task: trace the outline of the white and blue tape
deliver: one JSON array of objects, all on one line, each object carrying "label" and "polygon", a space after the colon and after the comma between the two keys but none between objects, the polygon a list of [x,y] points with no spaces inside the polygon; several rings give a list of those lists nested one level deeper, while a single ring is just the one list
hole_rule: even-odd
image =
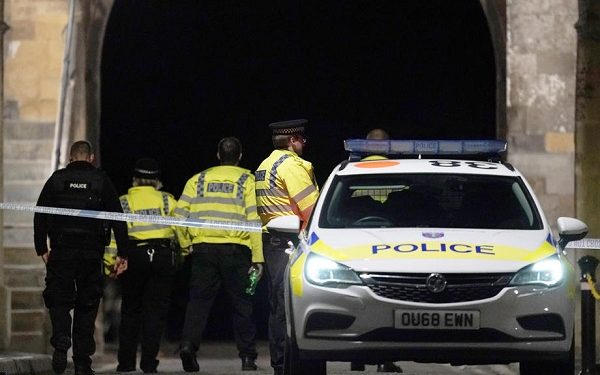
[{"label": "white and blue tape", "polygon": [[[11,202],[0,202],[0,209],[35,212],[40,213],[82,217],[107,220],[131,222],[144,222],[156,224],[202,228],[228,230],[233,230],[253,232],[262,232],[261,222],[226,221],[206,220],[186,218],[165,217],[158,215],[146,215],[101,211],[72,209],[52,207],[38,206],[29,203]],[[569,242],[566,247],[572,249],[595,249],[600,250],[600,239],[592,238],[586,238],[581,240]]]},{"label": "white and blue tape", "polygon": [[64,208],[37,206],[32,204],[15,202],[13,203],[0,202],[0,209],[24,211],[39,213],[72,216],[107,220],[131,222],[144,222],[165,225],[181,226],[212,229],[231,230],[254,232],[262,232],[262,227],[260,222],[229,221],[204,220],[200,219],[166,217],[158,215],[146,215],[101,211],[72,209]]}]

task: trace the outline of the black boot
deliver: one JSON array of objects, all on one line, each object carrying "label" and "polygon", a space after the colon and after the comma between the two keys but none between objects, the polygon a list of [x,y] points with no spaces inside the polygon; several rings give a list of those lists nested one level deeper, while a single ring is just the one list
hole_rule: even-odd
[{"label": "black boot", "polygon": [[392,362],[385,362],[382,364],[378,364],[377,367],[377,372],[385,372],[402,373],[403,371],[400,367],[396,365]]},{"label": "black boot", "polygon": [[149,359],[142,359],[141,363],[140,361],[140,366],[141,370],[145,373],[156,373],[159,362],[159,360],[155,359],[147,360]]},{"label": "black boot", "polygon": [[58,339],[55,348],[52,358],[52,369],[56,374],[60,374],[64,373],[67,366],[67,352],[70,346],[70,339],[66,336]]},{"label": "black boot", "polygon": [[242,364],[242,368],[241,366],[242,371],[255,371],[257,370],[257,366],[254,358],[247,357],[243,357],[241,358]]},{"label": "black boot", "polygon": [[120,364],[118,364],[116,370],[117,373],[133,372],[137,370],[136,369],[135,366],[128,366]]},{"label": "black boot", "polygon": [[95,375],[95,373],[91,368],[90,366],[85,366],[75,365],[74,372],[75,375]]},{"label": "black boot", "polygon": [[52,367],[53,371],[57,374],[63,374],[65,371],[67,364],[67,351],[59,350],[60,349],[55,349],[52,358]]},{"label": "black boot", "polygon": [[196,349],[194,344],[188,343],[182,343],[180,350],[180,357],[182,362],[182,366],[185,372],[199,372],[199,365],[196,358]]},{"label": "black boot", "polygon": [[350,370],[353,371],[365,371],[365,365],[364,363],[352,362],[351,361]]}]

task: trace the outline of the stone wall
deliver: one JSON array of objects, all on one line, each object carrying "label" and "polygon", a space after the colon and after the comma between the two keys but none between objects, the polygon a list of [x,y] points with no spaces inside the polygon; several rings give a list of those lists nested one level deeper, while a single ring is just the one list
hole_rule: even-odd
[{"label": "stone wall", "polygon": [[[0,243],[0,349],[6,348],[8,345],[9,339],[7,326],[9,313],[5,307],[8,305],[7,292],[4,282],[4,248],[1,240]],[[8,27],[4,22],[4,0],[0,0],[0,165],[2,165],[3,159],[3,132],[1,131],[3,128],[3,116],[2,118],[4,100],[2,86],[3,88],[4,66],[3,52],[4,50],[4,33]],[[4,217],[3,212],[0,212],[0,239],[3,238],[3,227]],[[0,181],[4,180],[3,179],[4,168],[0,168]],[[3,196],[3,184],[0,184],[0,196]]]},{"label": "stone wall", "polygon": [[[597,226],[599,203],[597,183],[598,167],[592,161],[598,159],[598,127],[589,122],[577,129],[578,145],[575,141],[576,127],[576,101],[588,101],[586,109],[579,115],[580,121],[593,119],[598,107],[590,98],[587,82],[577,82],[577,49],[578,43],[576,25],[579,20],[578,2],[570,0],[508,0],[507,8],[507,114],[509,149],[509,160],[523,172],[533,186],[551,225],[555,228],[556,219],[561,216],[578,216],[590,225],[590,236],[597,238],[600,230]],[[581,330],[579,290],[576,295],[577,307],[575,314],[576,324],[576,352],[579,357]],[[567,253],[578,274],[579,270],[576,261],[586,252],[578,250]],[[596,51],[583,51],[585,55],[595,53],[594,61],[600,58]],[[581,177],[582,166],[587,166],[586,175]],[[600,339],[600,330],[596,331],[596,340]],[[596,326],[600,327],[600,321],[596,315]],[[596,62],[592,65],[597,68],[600,64]]]},{"label": "stone wall", "polygon": [[574,132],[576,53],[576,31],[574,27],[578,16],[576,3],[570,0],[508,0],[507,5],[507,112],[509,151],[509,159],[526,177],[533,186],[551,225],[555,227],[556,219],[560,216],[571,216],[575,215],[574,194],[575,189]]},{"label": "stone wall", "polygon": [[[3,59],[4,65],[4,123],[2,128],[3,138],[3,201],[34,202],[51,171],[55,125],[60,97],[61,75],[69,2],[65,0],[4,0],[5,21],[9,27],[4,39]],[[4,299],[2,309],[6,314],[4,326],[2,347],[22,351],[44,352],[48,350],[49,323],[41,295],[44,283],[44,266],[33,250],[32,215],[8,210],[4,215],[2,242],[5,247],[0,262],[3,272]]]},{"label": "stone wall", "polygon": [[578,216],[585,220],[590,229],[590,235],[596,238],[600,237],[600,167],[600,152],[598,152],[598,143],[600,139],[600,2],[593,0],[580,0],[580,15],[577,26],[578,32],[578,75],[576,111],[576,143],[577,147],[576,170],[576,208]]},{"label": "stone wall", "polygon": [[5,76],[4,89],[6,105],[5,110],[5,117],[9,119],[46,122],[54,122],[57,114],[64,43],[68,14],[68,1],[62,0],[6,0],[5,5],[5,19],[10,28],[5,37]]}]

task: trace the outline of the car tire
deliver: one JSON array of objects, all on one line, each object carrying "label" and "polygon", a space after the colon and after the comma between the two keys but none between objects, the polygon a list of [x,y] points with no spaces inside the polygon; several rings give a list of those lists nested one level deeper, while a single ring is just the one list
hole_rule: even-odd
[{"label": "car tire", "polygon": [[285,353],[284,358],[284,375],[302,375],[306,374],[315,375],[326,375],[326,361],[318,360],[301,360],[299,356],[299,351],[294,341],[290,338],[286,337]]},{"label": "car tire", "polygon": [[560,361],[526,361],[520,362],[519,371],[520,375],[537,375],[541,374],[548,375],[573,375],[575,372],[575,363],[574,342],[573,340],[568,357]]}]

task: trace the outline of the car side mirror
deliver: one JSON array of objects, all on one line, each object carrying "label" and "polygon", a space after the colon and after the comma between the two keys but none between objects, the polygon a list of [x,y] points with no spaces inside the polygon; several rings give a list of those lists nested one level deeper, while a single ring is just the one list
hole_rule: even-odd
[{"label": "car side mirror", "polygon": [[298,216],[294,215],[288,215],[286,216],[280,216],[273,219],[268,222],[266,226],[269,231],[298,234],[300,231],[300,220]]},{"label": "car side mirror", "polygon": [[580,220],[574,218],[568,217],[559,217],[557,221],[559,237],[558,243],[560,250],[564,250],[569,242],[583,239],[588,233],[588,228],[586,224]]}]

